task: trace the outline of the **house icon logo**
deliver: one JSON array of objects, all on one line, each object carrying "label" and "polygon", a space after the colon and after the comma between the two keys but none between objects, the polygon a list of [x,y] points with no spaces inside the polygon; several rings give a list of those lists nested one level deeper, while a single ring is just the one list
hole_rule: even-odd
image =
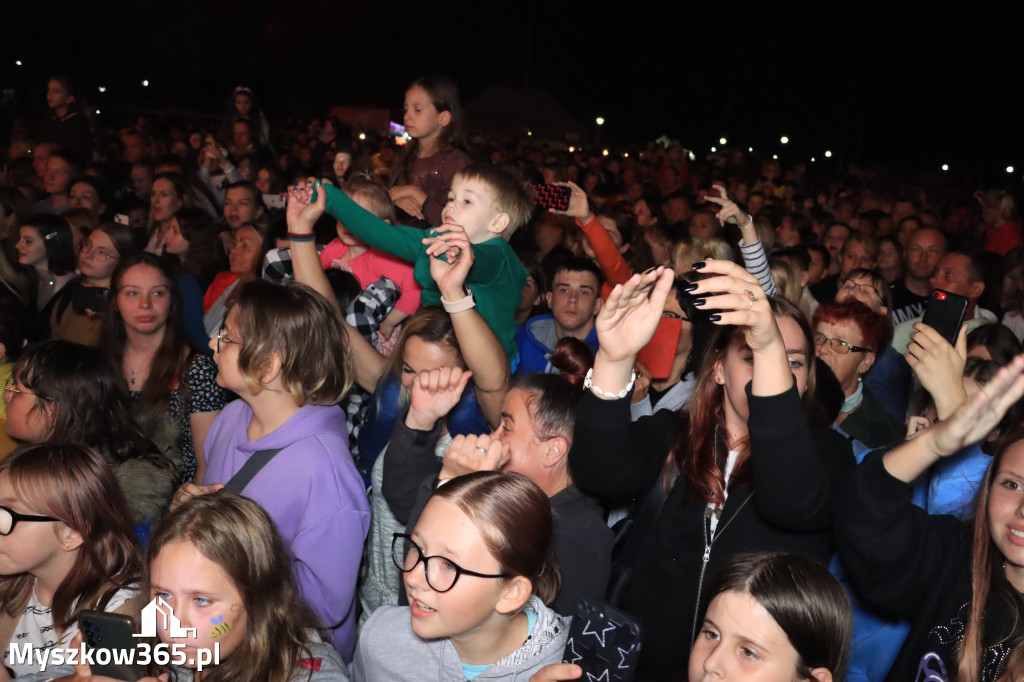
[{"label": "house icon logo", "polygon": [[165,602],[161,597],[156,597],[141,611],[141,633],[132,636],[137,637],[157,637],[157,630],[158,618],[162,620],[162,629],[168,631],[170,637],[175,638],[191,637],[196,638],[197,628],[183,628],[178,618],[174,616],[172,607]]}]

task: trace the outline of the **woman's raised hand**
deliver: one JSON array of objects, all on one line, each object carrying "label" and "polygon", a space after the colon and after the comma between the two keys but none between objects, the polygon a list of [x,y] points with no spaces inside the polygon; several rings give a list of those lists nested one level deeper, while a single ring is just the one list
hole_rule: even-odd
[{"label": "woman's raised hand", "polygon": [[432,429],[437,420],[448,414],[459,401],[472,373],[459,367],[442,367],[437,369],[421,371],[414,379],[410,391],[410,408],[405,423],[411,428],[428,431]]},{"label": "woman's raised hand", "polygon": [[719,325],[734,325],[742,328],[747,344],[755,353],[777,345],[783,348],[782,338],[767,297],[756,278],[742,267],[730,261],[709,259],[704,263],[694,264],[695,269],[702,274],[715,275],[691,285],[689,292],[699,299],[694,304],[716,312],[709,317],[712,322]]},{"label": "woman's raised hand", "polygon": [[555,183],[555,185],[569,187],[571,191],[570,199],[567,209],[563,211],[552,210],[553,213],[563,214],[574,218],[583,224],[587,223],[591,213],[587,196],[584,190],[574,183],[570,182],[563,183]]},{"label": "woman's raised hand", "polygon": [[642,274],[635,274],[623,284],[616,285],[602,307],[595,322],[599,340],[598,355],[607,361],[618,362],[628,361],[631,367],[635,356],[651,339],[661,319],[667,296],[671,290],[674,274],[671,270],[660,267]]},{"label": "woman's raised hand", "polygon": [[738,225],[741,229],[753,226],[749,215],[741,211],[735,202],[729,199],[723,186],[716,184],[712,188],[714,193],[709,193],[706,198],[709,201],[719,205],[720,209],[715,215],[722,224],[729,223]]},{"label": "woman's raised hand", "polygon": [[1010,364],[1002,368],[972,399],[964,401],[949,418],[940,422],[927,430],[921,437],[930,437],[933,454],[939,457],[945,457],[960,451],[963,447],[982,440],[994,429],[1010,407],[1024,395],[1024,353],[1015,357]]},{"label": "woman's raised hand", "polygon": [[286,219],[288,230],[296,234],[313,234],[313,227],[326,208],[326,192],[321,188],[317,193],[317,198],[314,203],[312,199],[314,184],[320,185],[322,184],[311,177],[304,182],[292,186],[289,190],[286,211]]}]

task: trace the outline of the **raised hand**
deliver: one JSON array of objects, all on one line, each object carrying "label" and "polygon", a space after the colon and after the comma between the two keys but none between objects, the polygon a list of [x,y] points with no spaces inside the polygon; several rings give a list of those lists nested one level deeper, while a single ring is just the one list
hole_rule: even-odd
[{"label": "raised hand", "polygon": [[730,261],[708,259],[698,270],[702,274],[718,275],[691,285],[691,294],[696,297],[706,294],[718,294],[701,299],[704,309],[716,311],[710,318],[713,323],[720,325],[734,325],[742,328],[748,346],[755,352],[781,344],[782,339],[767,297],[756,278],[740,266]]},{"label": "raised hand", "polygon": [[1015,357],[1011,363],[1000,370],[981,390],[974,398],[964,401],[947,420],[942,421],[928,429],[921,437],[931,437],[933,454],[939,457],[949,456],[959,451],[964,447],[983,439],[994,429],[1010,407],[1024,395],[1024,353]]},{"label": "raised hand", "polygon": [[439,478],[443,480],[460,476],[479,471],[498,471],[507,463],[510,457],[510,446],[486,434],[478,435],[456,435],[445,454],[442,468]]},{"label": "raised hand", "polygon": [[571,189],[571,193],[568,208],[564,211],[551,210],[554,213],[564,214],[574,218],[584,224],[589,221],[591,214],[587,197],[584,190],[574,183],[570,182],[563,183],[553,183],[559,186],[566,186]]},{"label": "raised hand", "polygon": [[430,257],[430,268],[431,276],[437,284],[444,300],[453,301],[465,298],[464,285],[474,261],[474,253],[467,234],[462,226],[451,224],[445,224],[435,230],[432,236],[421,240],[427,247],[426,252]]},{"label": "raised hand", "polygon": [[312,201],[314,181],[319,188],[322,183],[311,177],[304,182],[289,188],[286,215],[288,231],[298,234],[313,234],[313,227],[326,208],[326,192],[318,190],[316,202]]},{"label": "raised hand", "polygon": [[742,228],[753,227],[752,221],[750,216],[740,210],[736,203],[729,199],[723,186],[716,184],[712,187],[713,192],[706,195],[706,200],[719,205],[719,210],[715,215],[722,224],[729,223],[735,224]]},{"label": "raised hand", "polygon": [[673,271],[659,266],[654,270],[634,275],[624,284],[616,285],[601,308],[595,322],[600,344],[598,354],[609,360],[617,362],[628,360],[631,366],[634,357],[651,339],[661,319],[666,299],[671,289],[673,278]]},{"label": "raised hand", "polygon": [[919,322],[913,325],[914,329],[905,357],[924,387],[934,399],[939,419],[946,419],[967,397],[962,381],[967,352],[966,341],[967,328],[966,324],[961,327],[955,347],[931,327]]},{"label": "raised hand", "polygon": [[473,372],[458,367],[442,367],[437,369],[421,371],[414,379],[410,391],[410,407],[406,422],[409,427],[420,430],[431,430],[436,422],[450,412],[459,401]]}]

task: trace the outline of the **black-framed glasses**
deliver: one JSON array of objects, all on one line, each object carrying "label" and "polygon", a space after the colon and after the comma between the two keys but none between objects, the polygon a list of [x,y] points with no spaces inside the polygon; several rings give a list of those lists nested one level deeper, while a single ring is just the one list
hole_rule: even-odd
[{"label": "black-framed glasses", "polygon": [[241,342],[232,339],[227,333],[226,327],[222,326],[219,332],[215,337],[217,341],[216,348],[217,353],[221,353],[221,343],[230,344],[237,344]]},{"label": "black-framed glasses", "polygon": [[4,388],[4,393],[11,392],[17,394],[31,395],[47,402],[53,402],[54,399],[48,396],[35,393],[29,390],[17,388],[16,382],[12,379],[8,379],[5,383]]},{"label": "black-framed glasses", "polygon": [[830,338],[818,332],[817,331],[814,335],[814,342],[816,348],[828,343],[833,352],[840,354],[846,354],[850,352],[874,352],[873,349],[850,344],[842,339],[836,338]]},{"label": "black-framed glasses", "polygon": [[481,578],[494,579],[512,577],[508,574],[485,574],[462,568],[444,556],[425,556],[421,548],[407,534],[395,533],[393,537],[392,550],[392,558],[395,565],[400,571],[407,573],[413,570],[422,562],[425,568],[425,574],[427,585],[437,592],[442,593],[452,590],[461,575],[467,575]]},{"label": "black-framed glasses", "polygon": [[60,520],[52,517],[22,514],[11,509],[5,506],[0,506],[0,536],[6,536],[10,534],[18,522],[54,522]]}]

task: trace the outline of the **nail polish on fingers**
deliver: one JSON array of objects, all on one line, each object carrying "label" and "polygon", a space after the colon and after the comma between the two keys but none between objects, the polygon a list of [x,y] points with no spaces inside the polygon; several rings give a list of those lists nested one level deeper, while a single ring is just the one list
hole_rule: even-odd
[{"label": "nail polish on fingers", "polygon": [[695,270],[699,270],[705,267],[705,262],[703,261],[699,261],[692,264],[692,269]]},{"label": "nail polish on fingers", "polygon": [[720,314],[711,314],[713,315],[709,315],[708,320],[711,322],[718,322],[722,319]]},{"label": "nail polish on fingers", "polygon": [[704,306],[707,302],[706,299],[697,299],[693,301],[693,305],[696,307],[700,307]]},{"label": "nail polish on fingers", "polygon": [[689,284],[682,290],[686,293],[691,293],[696,290],[699,286],[697,283],[693,283],[695,284]]}]

